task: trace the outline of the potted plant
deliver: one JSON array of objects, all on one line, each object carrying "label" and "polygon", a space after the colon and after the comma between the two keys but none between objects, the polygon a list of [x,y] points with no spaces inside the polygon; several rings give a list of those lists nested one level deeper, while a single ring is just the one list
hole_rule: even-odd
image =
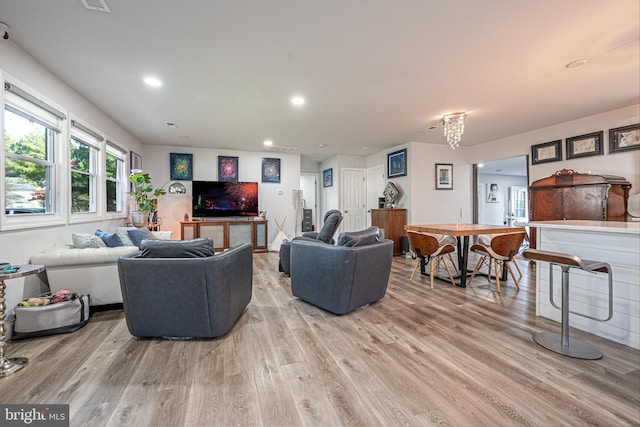
[{"label": "potted plant", "polygon": [[148,173],[144,173],[139,170],[132,170],[129,180],[132,184],[130,194],[134,200],[138,211],[132,211],[131,214],[132,221],[134,225],[146,225],[150,223],[152,214],[157,211],[159,197],[166,194],[165,190],[161,188],[153,188],[151,178]]}]

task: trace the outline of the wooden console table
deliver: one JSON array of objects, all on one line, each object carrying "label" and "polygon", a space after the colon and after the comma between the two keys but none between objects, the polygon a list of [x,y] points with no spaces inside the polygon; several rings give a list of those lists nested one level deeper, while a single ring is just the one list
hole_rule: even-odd
[{"label": "wooden console table", "polygon": [[183,240],[207,237],[213,240],[215,250],[220,251],[247,242],[252,244],[254,252],[268,252],[268,220],[226,219],[210,220],[184,221],[180,222],[181,226],[181,239]]}]

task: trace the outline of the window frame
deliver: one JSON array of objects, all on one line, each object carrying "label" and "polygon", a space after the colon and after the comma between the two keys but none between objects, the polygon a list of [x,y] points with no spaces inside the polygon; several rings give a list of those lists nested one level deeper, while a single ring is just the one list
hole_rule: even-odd
[{"label": "window frame", "polygon": [[[127,195],[128,191],[127,156],[128,150],[112,139],[108,137],[105,137],[105,149],[104,172],[102,181],[104,189],[104,213],[106,219],[125,218],[128,216],[128,200]],[[107,195],[106,182],[108,181],[114,181],[120,184],[118,195],[120,199],[120,210],[111,212],[107,210]],[[110,154],[111,151],[120,153],[120,157],[114,155],[121,165],[121,167],[117,172],[118,176],[114,179],[107,176],[107,171],[106,166],[107,158]]]},{"label": "window frame", "polygon": [[[66,209],[68,213],[69,223],[74,223],[94,221],[100,220],[104,218],[104,206],[103,197],[104,191],[100,183],[105,174],[104,141],[104,136],[98,131],[71,113],[69,123],[69,130],[66,147],[67,147],[67,159],[65,164],[67,173],[66,176],[68,192]],[[93,204],[93,209],[86,212],[73,212],[72,209],[72,173],[79,173],[90,176],[90,208]],[[82,171],[71,167],[71,144],[73,140],[86,145],[95,150],[93,158],[90,154],[90,165],[89,172]]]}]

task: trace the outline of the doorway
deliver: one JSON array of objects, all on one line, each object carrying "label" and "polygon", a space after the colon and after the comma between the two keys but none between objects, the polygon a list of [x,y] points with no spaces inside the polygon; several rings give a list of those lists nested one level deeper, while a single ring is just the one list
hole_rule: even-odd
[{"label": "doorway", "polygon": [[356,231],[364,229],[367,223],[366,216],[366,188],[365,169],[359,169],[343,168],[341,171],[341,186],[343,214],[343,220],[340,229],[341,232],[348,231]]},{"label": "doorway", "polygon": [[[312,229],[318,229],[319,223],[319,208],[318,204],[319,198],[319,190],[318,186],[319,178],[319,174],[315,173],[301,173],[300,178],[300,189],[302,190],[303,206],[306,209],[312,209]],[[305,231],[312,231],[310,230],[302,230]]]},{"label": "doorway", "polygon": [[476,223],[492,225],[511,225],[515,222],[528,222],[528,155],[491,161],[474,165],[476,188],[476,195],[474,199],[474,218]]}]

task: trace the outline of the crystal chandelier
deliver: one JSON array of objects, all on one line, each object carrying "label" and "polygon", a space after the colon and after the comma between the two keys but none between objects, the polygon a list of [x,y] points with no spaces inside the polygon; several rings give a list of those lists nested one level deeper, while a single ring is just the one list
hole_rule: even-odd
[{"label": "crystal chandelier", "polygon": [[464,121],[467,114],[463,112],[458,113],[443,115],[444,134],[452,150],[458,147],[461,137],[464,132]]}]

